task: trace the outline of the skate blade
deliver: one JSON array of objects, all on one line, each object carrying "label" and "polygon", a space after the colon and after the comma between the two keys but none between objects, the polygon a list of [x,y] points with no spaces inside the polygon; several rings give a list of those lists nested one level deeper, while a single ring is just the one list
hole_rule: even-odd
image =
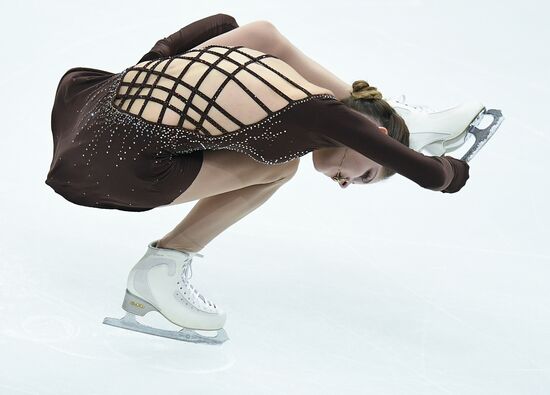
[{"label": "skate blade", "polygon": [[482,113],[482,115],[491,115],[493,119],[492,123],[488,127],[484,129],[478,129],[477,126],[479,122],[475,123],[469,128],[468,133],[470,133],[475,137],[475,141],[472,147],[462,156],[461,160],[468,162],[475,156],[493,135],[497,130],[504,119],[501,110],[491,109]]},{"label": "skate blade", "polygon": [[449,139],[445,140],[440,140],[432,143],[427,146],[422,148],[427,155],[438,155],[436,156],[446,155],[459,149],[463,146],[466,140],[469,133],[473,127],[477,127],[486,114],[486,109],[484,106],[469,123],[467,128],[457,135]]},{"label": "skate blade", "polygon": [[461,133],[457,136],[451,139],[444,141],[443,143],[445,151],[445,154],[455,151],[460,148],[464,144],[469,133],[473,128],[479,125],[486,114],[487,109],[484,106],[481,111],[473,118],[466,129]]},{"label": "skate blade", "polygon": [[135,315],[131,313],[127,313],[123,318],[119,319],[106,317],[102,323],[112,326],[152,335],[183,341],[194,343],[199,343],[215,345],[221,344],[229,339],[225,330],[223,329],[218,330],[216,336],[203,336],[191,329],[183,328],[178,331],[172,331],[163,329],[155,328],[139,323],[136,319]]}]

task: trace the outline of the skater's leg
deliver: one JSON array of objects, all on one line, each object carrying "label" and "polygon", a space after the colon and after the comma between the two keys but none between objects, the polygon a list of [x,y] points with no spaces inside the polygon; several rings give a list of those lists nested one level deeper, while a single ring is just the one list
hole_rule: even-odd
[{"label": "skater's leg", "polygon": [[180,250],[197,252],[220,233],[264,203],[276,190],[293,177],[298,168],[299,158],[277,165],[269,165],[255,161],[247,155],[227,150],[206,151],[201,171],[191,186],[173,204],[200,199],[184,219],[170,232],[159,241],[158,246]]},{"label": "skater's leg", "polygon": [[275,192],[279,188],[291,178],[292,173],[280,179],[269,183],[254,185],[199,200],[190,212],[176,227],[159,241],[156,246],[194,252],[198,252],[214,238],[242,218],[260,206],[272,196]]},{"label": "skater's leg", "polygon": [[227,46],[240,45],[266,53],[272,54],[288,64],[310,82],[318,86],[331,90],[339,100],[349,96],[352,89],[351,86],[339,78],[334,74],[306,55],[300,50],[270,22],[265,20],[261,20],[252,22],[210,39],[200,44],[200,47],[212,44],[227,45]]},{"label": "skater's leg", "polygon": [[336,98],[339,100],[349,97],[352,90],[352,86],[341,79],[320,64],[315,61],[304,53],[297,47],[286,37],[279,32],[280,36],[279,40],[283,43],[279,47],[278,57],[291,66],[299,73],[312,83],[319,86],[326,88],[332,91]]},{"label": "skater's leg", "polygon": [[262,184],[277,180],[290,172],[294,172],[299,162],[299,158],[284,163],[276,164],[267,164],[255,160],[246,154],[230,150],[225,149],[221,150],[207,150],[203,151],[203,161],[199,172],[192,184],[179,196],[169,204],[174,205],[201,199],[212,196],[258,184]]}]

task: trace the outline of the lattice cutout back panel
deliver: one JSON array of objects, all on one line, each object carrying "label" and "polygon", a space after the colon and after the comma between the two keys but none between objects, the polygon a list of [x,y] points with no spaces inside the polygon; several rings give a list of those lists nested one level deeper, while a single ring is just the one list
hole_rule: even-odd
[{"label": "lattice cutout back panel", "polygon": [[332,92],[309,82],[289,65],[273,55],[261,52],[241,46],[208,45],[190,50],[184,53],[172,57],[143,62],[126,69],[112,104],[122,111],[138,116],[151,122],[178,127],[203,134],[218,135],[229,133],[256,122],[285,107],[291,102],[316,94]]}]

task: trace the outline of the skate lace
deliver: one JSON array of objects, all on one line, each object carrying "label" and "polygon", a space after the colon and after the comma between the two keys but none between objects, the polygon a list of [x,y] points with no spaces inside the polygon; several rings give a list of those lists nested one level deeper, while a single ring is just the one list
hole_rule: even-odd
[{"label": "skate lace", "polygon": [[215,307],[214,303],[207,299],[201,294],[197,290],[190,282],[192,275],[192,259],[196,256],[201,257],[205,257],[199,253],[188,253],[183,269],[181,277],[182,281],[188,289],[190,289],[192,297],[200,299],[204,303]]},{"label": "skate lace", "polygon": [[409,103],[406,102],[406,96],[403,94],[397,98],[392,99],[398,103],[406,107],[412,108],[419,111],[424,112],[435,112],[434,109],[426,105],[422,105]]}]

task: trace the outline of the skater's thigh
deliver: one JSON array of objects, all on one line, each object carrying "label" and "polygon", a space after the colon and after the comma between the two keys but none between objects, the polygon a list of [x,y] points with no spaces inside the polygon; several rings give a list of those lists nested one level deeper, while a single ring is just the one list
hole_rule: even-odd
[{"label": "skater's thigh", "polygon": [[278,51],[284,44],[280,33],[271,22],[264,20],[251,22],[212,38],[200,44],[196,47],[201,47],[214,44],[216,45],[235,46],[241,45],[248,48],[277,55]]},{"label": "skater's thigh", "polygon": [[201,168],[196,178],[188,188],[169,205],[172,205],[192,201],[234,190],[241,189],[251,185],[269,183],[291,175],[296,172],[299,162],[299,157],[281,164],[267,164],[255,160],[246,154],[226,149],[220,150],[203,150],[203,160]]}]

